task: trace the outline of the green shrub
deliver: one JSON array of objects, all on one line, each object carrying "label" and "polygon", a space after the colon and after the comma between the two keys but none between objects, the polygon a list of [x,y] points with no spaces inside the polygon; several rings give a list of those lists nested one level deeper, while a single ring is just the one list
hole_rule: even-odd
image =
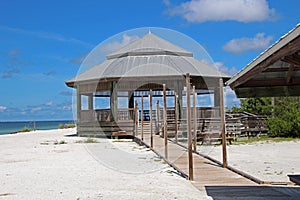
[{"label": "green shrub", "polygon": [[299,101],[295,101],[292,97],[287,97],[278,100],[278,106],[276,106],[274,112],[274,116],[268,118],[269,135],[272,137],[300,137],[300,112]]},{"label": "green shrub", "polygon": [[76,143],[98,143],[98,141],[96,139],[92,138],[88,137],[90,138],[87,138],[83,140],[76,141]]},{"label": "green shrub", "polygon": [[73,128],[77,125],[74,124],[60,124],[59,127],[59,129],[62,129]]},{"label": "green shrub", "polygon": [[19,132],[29,132],[33,130],[29,129],[31,128],[25,127]]},{"label": "green shrub", "polygon": [[66,144],[68,143],[63,140],[59,141],[55,140],[53,144],[55,145]]}]

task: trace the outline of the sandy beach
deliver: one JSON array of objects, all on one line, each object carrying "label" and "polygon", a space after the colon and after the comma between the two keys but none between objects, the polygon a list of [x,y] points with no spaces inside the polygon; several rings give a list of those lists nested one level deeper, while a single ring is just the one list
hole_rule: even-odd
[{"label": "sandy beach", "polygon": [[[0,198],[9,199],[135,199],[211,199],[204,190],[198,191],[191,182],[179,176],[174,169],[169,166],[148,148],[138,145],[130,140],[95,139],[97,143],[87,143],[87,138],[72,136],[76,133],[76,129],[61,129],[6,135],[0,135]],[[288,182],[287,174],[299,174],[300,164],[297,159],[300,155],[299,147],[300,141],[268,143],[257,143],[242,145],[228,145],[228,159],[229,165],[264,181]],[[200,152],[221,160],[221,146],[200,146]]]},{"label": "sandy beach", "polygon": [[211,199],[205,193],[198,190],[187,180],[177,175],[176,172],[155,155],[152,151],[133,142],[115,141],[114,142],[104,139],[97,139],[98,143],[84,143],[85,138],[73,137],[68,136],[76,133],[76,129],[67,129],[63,130],[51,130],[0,136],[0,198],[9,199],[123,199]]},{"label": "sandy beach", "polygon": [[[293,141],[273,142],[259,142],[248,144],[231,145],[227,145],[228,164],[233,167],[237,169],[247,173],[263,181],[272,182],[285,182],[289,181],[288,174],[300,174],[300,164],[299,160],[300,156],[300,140]],[[199,148],[201,152],[222,162],[222,150],[221,144],[217,146],[202,146]]]}]

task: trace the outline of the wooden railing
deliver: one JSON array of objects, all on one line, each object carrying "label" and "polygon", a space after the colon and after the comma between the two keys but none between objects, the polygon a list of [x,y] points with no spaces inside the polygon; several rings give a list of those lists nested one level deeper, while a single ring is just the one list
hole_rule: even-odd
[{"label": "wooden railing", "polygon": [[118,121],[125,121],[134,120],[134,109],[132,108],[125,109],[127,108],[123,109],[119,109],[118,111],[117,118]]},{"label": "wooden railing", "polygon": [[[110,109],[103,109],[99,110],[82,110],[80,113],[80,122],[103,122],[110,121],[111,112]],[[134,114],[134,109],[130,109],[132,108],[128,109],[119,109],[117,113],[117,121],[124,121],[133,120]]]}]

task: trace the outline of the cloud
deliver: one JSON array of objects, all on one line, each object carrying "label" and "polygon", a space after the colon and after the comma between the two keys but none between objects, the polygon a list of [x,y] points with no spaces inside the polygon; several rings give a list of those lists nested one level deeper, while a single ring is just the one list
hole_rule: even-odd
[{"label": "cloud", "polygon": [[44,105],[48,107],[51,107],[55,105],[53,102],[46,102]]},{"label": "cloud", "polygon": [[273,38],[272,36],[265,36],[265,33],[259,33],[253,38],[245,38],[247,37],[233,39],[231,40],[223,46],[223,49],[228,52],[235,54],[239,54],[245,51],[260,51],[265,49],[269,47],[270,46],[270,42],[274,39]]},{"label": "cloud", "polygon": [[10,78],[15,74],[17,74],[21,71],[17,68],[12,68],[14,69],[6,70],[3,72],[1,77],[4,79],[9,78]]},{"label": "cloud", "polygon": [[163,4],[167,6],[171,6],[171,2],[168,0],[163,0]]},{"label": "cloud", "polygon": [[33,107],[32,109],[31,107],[31,112],[41,111],[42,109],[42,107]]},{"label": "cloud", "polygon": [[227,87],[229,86],[225,87],[225,106],[228,108],[233,108],[231,107],[235,106],[239,107],[240,105],[240,99],[236,97],[236,95],[234,91],[229,87]]},{"label": "cloud", "polygon": [[138,39],[139,37],[134,35],[132,36],[125,34],[123,34],[122,39],[121,41],[116,41],[103,45],[103,48],[102,46],[101,50],[103,53],[107,53],[108,54],[120,49],[130,43]]},{"label": "cloud", "polygon": [[30,35],[32,36],[41,38],[55,41],[60,42],[71,43],[84,46],[91,48],[95,46],[93,45],[75,38],[70,37],[66,37],[60,34],[51,32],[35,31],[27,30],[23,29],[15,28],[4,26],[0,26],[0,29],[17,33],[22,34]]},{"label": "cloud", "polygon": [[267,0],[192,0],[183,3],[178,6],[173,7],[168,9],[167,13],[172,16],[177,15],[181,16],[189,22],[202,23],[208,21],[225,21],[230,20],[242,22],[249,22],[270,20],[274,20],[275,13],[275,9],[270,9]]},{"label": "cloud", "polygon": [[62,107],[62,110],[67,111],[68,111],[72,110],[72,106],[70,105],[66,105]]},{"label": "cloud", "polygon": [[14,49],[10,50],[7,54],[8,56],[12,56],[20,53],[20,50],[18,49]]},{"label": "cloud", "polygon": [[56,75],[56,71],[55,70],[52,70],[50,71],[43,74],[47,76],[52,76]]},{"label": "cloud", "polygon": [[64,96],[72,96],[73,94],[73,92],[71,91],[61,91],[59,94],[59,95]]},{"label": "cloud", "polygon": [[5,112],[3,111],[7,110],[7,107],[3,106],[0,106],[0,112]]},{"label": "cloud", "polygon": [[236,74],[238,71],[235,67],[231,67],[231,68],[225,66],[223,62],[215,62],[214,61],[213,66],[219,70],[220,71],[226,73],[224,74],[232,75]]},{"label": "cloud", "polygon": [[69,62],[73,64],[80,64],[78,65],[82,64],[82,63],[87,56],[88,56],[89,52],[88,53],[84,53],[75,58],[70,59]]}]

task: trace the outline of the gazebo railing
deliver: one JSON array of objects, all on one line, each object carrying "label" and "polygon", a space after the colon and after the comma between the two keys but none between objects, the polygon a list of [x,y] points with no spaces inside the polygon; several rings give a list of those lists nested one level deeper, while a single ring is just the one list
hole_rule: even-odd
[{"label": "gazebo railing", "polygon": [[[110,109],[101,109],[97,110],[82,110],[80,113],[80,122],[106,122],[110,121],[111,112]],[[128,121],[133,120],[134,113],[134,109],[132,108],[126,108],[124,109],[118,109],[117,116],[116,115],[117,121]]]},{"label": "gazebo railing", "polygon": [[125,108],[121,109],[118,109],[117,116],[117,120],[120,121],[126,121],[133,120],[134,118],[134,109],[132,108]]}]

